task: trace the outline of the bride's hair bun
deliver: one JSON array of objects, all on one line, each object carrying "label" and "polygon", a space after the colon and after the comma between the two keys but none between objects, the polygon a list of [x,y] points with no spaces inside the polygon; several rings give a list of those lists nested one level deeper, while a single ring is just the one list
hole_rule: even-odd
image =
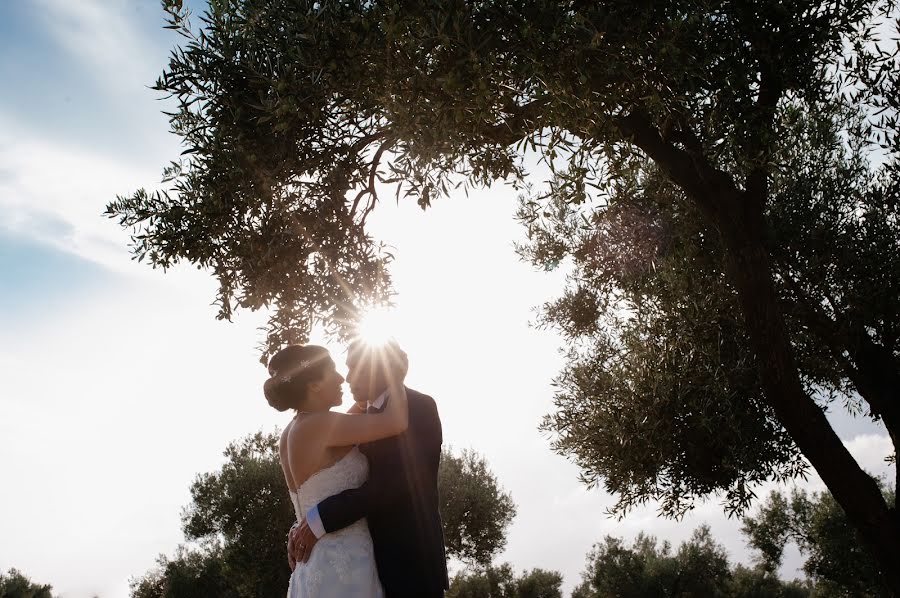
[{"label": "bride's hair bun", "polygon": [[279,351],[270,359],[268,366],[270,378],[265,381],[263,389],[266,398],[270,405],[280,412],[293,408],[298,410],[305,401],[308,383],[319,380],[324,376],[326,368],[331,361],[328,351],[324,347],[313,345],[291,345]]}]

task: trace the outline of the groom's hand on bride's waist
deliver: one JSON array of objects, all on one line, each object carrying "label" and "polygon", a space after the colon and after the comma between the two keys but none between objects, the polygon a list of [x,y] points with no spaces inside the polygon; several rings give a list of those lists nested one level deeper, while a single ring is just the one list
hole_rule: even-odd
[{"label": "groom's hand on bride's waist", "polygon": [[299,528],[299,523],[295,522],[290,529],[288,535],[287,548],[288,560],[290,569],[293,573],[297,563],[292,546],[296,530]]},{"label": "groom's hand on bride's waist", "polygon": [[305,519],[301,521],[299,526],[292,529],[289,535],[289,541],[288,545],[289,553],[289,560],[293,559],[295,563],[305,563],[307,562],[318,539],[307,523]]}]

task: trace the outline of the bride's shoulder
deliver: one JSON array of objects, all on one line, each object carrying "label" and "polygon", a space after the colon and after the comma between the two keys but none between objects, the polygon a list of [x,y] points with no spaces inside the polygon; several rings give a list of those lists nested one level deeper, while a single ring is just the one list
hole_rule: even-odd
[{"label": "bride's shoulder", "polygon": [[302,438],[308,438],[316,435],[326,429],[331,412],[320,412],[316,413],[302,413],[297,415],[291,422],[285,432],[289,441],[294,442]]}]

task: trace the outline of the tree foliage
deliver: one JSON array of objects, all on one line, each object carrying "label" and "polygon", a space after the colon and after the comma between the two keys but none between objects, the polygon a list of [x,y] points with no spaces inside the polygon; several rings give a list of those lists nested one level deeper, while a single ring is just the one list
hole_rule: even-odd
[{"label": "tree foliage", "polygon": [[282,594],[286,591],[290,574],[286,553],[286,533],[296,518],[286,489],[278,455],[278,435],[257,433],[229,444],[224,453],[226,460],[219,471],[198,475],[191,487],[191,502],[182,515],[182,529],[189,544],[179,548],[174,558],[159,557],[157,568],[143,577],[132,581],[132,595],[136,598],[175,598],[181,596],[218,595],[246,598],[259,598]]},{"label": "tree foliage", "polygon": [[776,575],[771,574],[758,567],[750,568],[738,564],[732,571],[729,594],[734,598],[811,598],[819,596],[818,590],[809,580],[801,581],[797,580],[789,581],[783,581]]},{"label": "tree foliage", "polygon": [[[758,551],[759,565],[768,572],[776,572],[781,565],[785,547],[790,542],[795,543],[806,558],[803,569],[815,584],[816,595],[825,598],[844,596],[887,596],[877,563],[865,549],[856,530],[850,525],[844,512],[827,492],[812,493],[796,490],[788,498],[780,492],[772,492],[754,516],[745,518],[743,529],[748,538],[749,545]],[[895,504],[895,494],[887,490],[884,496],[889,504]]]},{"label": "tree foliage", "polygon": [[724,491],[729,510],[744,509],[751,498],[753,484],[770,478],[787,479],[803,471],[805,463],[764,399],[757,362],[749,345],[734,291],[722,274],[722,243],[662,173],[645,164],[646,172],[600,205],[558,203],[538,222],[534,211],[546,209],[525,201],[519,216],[529,224],[533,244],[521,249],[535,264],[570,256],[573,268],[562,297],[545,305],[542,323],[560,329],[568,341],[566,368],[557,379],[556,413],[546,418],[543,428],[555,436],[554,449],[570,456],[581,466],[583,480],[591,486],[603,480],[606,490],[618,494],[617,514],[651,499],[660,501],[663,514],[680,517],[700,497]]},{"label": "tree foliage", "polygon": [[458,457],[448,449],[443,449],[438,482],[441,505],[440,509],[443,525],[447,555],[469,564],[489,565],[495,555],[505,548],[507,528],[516,514],[516,508],[511,496],[503,491],[484,458],[471,450],[463,450]]},{"label": "tree foliage", "polygon": [[689,542],[683,544],[675,555],[667,541],[659,547],[655,538],[641,534],[636,538],[632,547],[626,546],[620,539],[607,536],[603,542],[595,546],[588,558],[588,565],[582,584],[576,594],[583,597],[620,596],[626,597],[680,595],[724,596],[729,574],[727,556],[722,548],[713,542],[708,528],[699,528]]},{"label": "tree foliage", "polygon": [[278,435],[257,433],[228,445],[224,453],[226,461],[219,471],[199,475],[191,487],[191,503],[182,514],[183,530],[187,540],[211,542],[221,538],[221,555],[230,586],[241,596],[273,596],[285,591],[290,573],[286,561],[286,533],[296,518],[286,490],[278,454]]},{"label": "tree foliage", "polygon": [[182,546],[171,559],[164,556],[159,557],[156,568],[141,578],[132,580],[131,585],[131,598],[193,598],[199,596],[214,596],[224,598],[237,598],[243,595],[234,589],[227,575],[221,548],[217,546],[190,549]]},{"label": "tree foliage", "polygon": [[[258,598],[284,594],[291,574],[287,564],[286,535],[295,518],[279,462],[278,449],[279,434],[256,433],[229,444],[224,453],[226,463],[217,471],[198,475],[191,487],[191,502],[182,515],[182,528],[188,544],[179,547],[173,557],[160,556],[156,567],[142,577],[132,580],[132,598],[175,598],[193,596],[216,596],[242,598]],[[448,555],[473,563],[486,563],[505,546],[507,528],[515,513],[515,506],[509,494],[503,492],[483,457],[472,451],[464,451],[458,456],[445,449],[442,454],[438,485]]]},{"label": "tree foliage", "polygon": [[0,572],[0,598],[53,598],[52,590],[52,586],[48,584],[44,585],[34,583],[21,572],[14,568],[10,568],[6,573]]},{"label": "tree foliage", "polygon": [[582,576],[582,582],[573,593],[573,598],[597,598],[708,597],[747,598],[764,597],[805,598],[813,595],[799,582],[786,583],[760,569],[751,569],[741,566],[731,569],[724,549],[714,541],[708,527],[703,526],[695,530],[691,538],[674,551],[668,542],[658,543],[654,537],[640,534],[629,548],[621,539],[608,536],[594,547],[587,559],[587,567]]},{"label": "tree foliage", "polygon": [[488,566],[458,573],[453,577],[446,598],[562,598],[562,577],[558,572],[539,569],[532,569],[517,577],[509,563],[496,566]]},{"label": "tree foliage", "polygon": [[[525,190],[521,215],[531,237],[524,255],[546,268],[572,263],[575,274],[559,302],[548,305],[548,321],[566,332],[571,364],[561,375],[558,413],[548,421],[559,450],[578,461],[588,482],[606,484],[620,495],[619,510],[647,500],[662,500],[664,514],[679,515],[700,496],[725,492],[728,509],[746,509],[757,481],[792,477],[803,470],[799,452],[814,466],[900,595],[900,518],[830,427],[820,404],[837,396],[883,422],[897,447],[900,436],[900,328],[897,290],[900,73],[897,50],[883,39],[879,26],[897,10],[893,0],[591,2],[534,0],[419,2],[215,0],[194,27],[179,2],[169,2],[170,26],[185,37],[155,87],[177,100],[170,125],[186,144],[185,154],[165,170],[163,189],[119,197],[107,213],[134,230],[135,255],[163,268],[182,260],[210,269],[219,280],[221,317],[230,317],[234,308],[272,307],[268,349],[304,337],[315,320],[340,330],[360,303],[388,295],[387,253],[364,229],[381,185],[394,185],[398,198],[412,198],[424,207],[459,187],[505,180]],[[535,153],[552,172],[547,185],[528,192],[524,153]]]}]

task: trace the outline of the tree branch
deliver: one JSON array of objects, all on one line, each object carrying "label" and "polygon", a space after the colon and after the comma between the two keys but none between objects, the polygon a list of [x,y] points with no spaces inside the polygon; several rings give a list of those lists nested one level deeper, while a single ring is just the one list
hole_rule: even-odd
[{"label": "tree branch", "polygon": [[[690,195],[712,218],[714,223],[721,224],[725,215],[730,216],[735,206],[728,199],[736,195],[737,189],[730,175],[712,166],[699,151],[687,151],[679,148],[666,140],[642,110],[635,110],[625,116],[616,117],[614,121],[623,136],[629,139],[649,156],[670,178]],[[682,132],[687,146],[698,145],[699,141],[690,132]]]},{"label": "tree branch", "polygon": [[483,134],[486,138],[495,143],[505,146],[511,145],[539,127],[540,116],[543,114],[548,102],[545,98],[541,98],[517,107],[511,111],[510,116],[501,123],[491,127]]},{"label": "tree branch", "polygon": [[768,153],[764,145],[771,140],[771,136],[774,129],[774,123],[776,108],[783,91],[781,82],[774,68],[761,59],[759,94],[755,106],[759,121],[756,126],[750,126],[750,139],[748,145],[750,159],[755,161],[754,165],[748,174],[746,188],[747,197],[762,210],[768,198],[768,170],[766,166]]},{"label": "tree branch", "polygon": [[[897,389],[900,384],[900,374],[889,352],[872,341],[864,329],[855,326],[851,338],[835,333],[840,325],[816,307],[792,276],[781,277],[797,299],[797,303],[803,311],[804,321],[814,333],[830,350],[861,397],[867,402],[872,413],[880,417],[890,435],[896,451],[900,450],[900,402]],[[845,351],[849,357],[844,356]]]},{"label": "tree branch", "polygon": [[354,199],[351,209],[351,214],[354,214],[358,208],[360,202],[365,195],[369,194],[371,199],[364,212],[360,220],[360,226],[364,225],[367,217],[371,212],[377,200],[377,192],[375,186],[378,171],[378,167],[385,151],[391,148],[396,141],[395,136],[388,136],[380,145],[372,159],[369,170],[368,184],[358,193]]}]

